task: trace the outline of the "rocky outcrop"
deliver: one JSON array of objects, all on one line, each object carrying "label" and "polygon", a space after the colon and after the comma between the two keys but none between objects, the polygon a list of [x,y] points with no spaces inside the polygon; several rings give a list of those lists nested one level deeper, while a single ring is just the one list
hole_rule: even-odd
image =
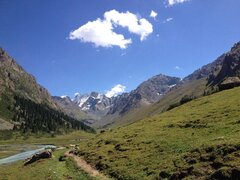
[{"label": "rocky outcrop", "polygon": [[51,158],[52,156],[52,152],[47,150],[42,152],[41,152],[34,155],[28,159],[24,162],[24,166],[31,164],[39,160],[44,159]]},{"label": "rocky outcrop", "polygon": [[229,77],[225,79],[222,83],[218,85],[219,89],[219,90],[223,90],[230,89],[235,87],[240,86],[240,78],[238,77]]},{"label": "rocky outcrop", "polygon": [[59,109],[53,101],[50,94],[45,88],[38,84],[35,78],[35,77],[30,74],[29,74],[12,58],[1,48],[0,49],[0,94],[12,93],[17,94],[23,97],[31,100],[37,103],[41,103],[46,104],[55,109]]},{"label": "rocky outcrop", "polygon": [[240,82],[240,42],[234,45],[229,52],[223,55],[221,59],[221,66],[217,68],[215,68],[213,72],[209,75],[208,82],[208,86],[222,90],[232,88],[238,86],[239,86]]}]

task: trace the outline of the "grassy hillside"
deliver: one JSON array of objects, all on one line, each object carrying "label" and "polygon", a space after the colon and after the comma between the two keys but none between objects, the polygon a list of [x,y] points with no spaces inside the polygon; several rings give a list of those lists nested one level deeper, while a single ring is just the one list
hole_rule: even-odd
[{"label": "grassy hillside", "polygon": [[[53,151],[53,158],[41,160],[32,164],[28,166],[23,166],[23,161],[19,161],[15,163],[6,165],[0,165],[0,179],[14,179],[18,180],[35,179],[74,179],[85,180],[93,179],[88,175],[76,166],[73,160],[69,159],[65,161],[59,161],[59,157],[63,155],[63,154],[70,149],[65,149],[61,150]],[[19,134],[14,134],[13,138],[8,140],[0,140],[0,158],[8,157],[8,156],[22,152],[24,148],[25,150],[31,148],[31,145],[35,146],[37,144],[54,144],[61,147],[69,147],[70,144],[75,144],[88,139],[94,137],[94,134],[81,131],[74,131],[74,132],[63,135],[52,137],[48,134],[43,135],[39,136],[35,134],[31,136],[19,136]],[[0,135],[1,138],[1,132]]]},{"label": "grassy hillside", "polygon": [[63,151],[57,151],[53,153],[54,157],[50,159],[46,159],[39,162],[34,163],[28,166],[23,166],[23,162],[20,161],[14,164],[10,165],[4,165],[0,166],[0,179],[22,180],[31,179],[39,180],[46,179],[56,180],[63,179],[89,180],[94,179],[78,168],[77,167],[74,161],[68,158],[66,161],[59,162],[59,157],[63,155],[66,150],[61,150]]},{"label": "grassy hillside", "polygon": [[233,89],[224,91],[208,96],[197,99],[178,107],[164,113],[147,118],[127,126],[104,132],[100,134],[95,138],[87,142],[82,143],[80,147],[79,155],[84,156],[87,161],[94,165],[99,169],[110,175],[119,179],[151,179],[169,177],[173,179],[186,177],[195,179],[201,177],[224,178],[231,177],[233,178],[240,175],[240,138],[240,113],[239,109],[240,105],[240,88]]}]

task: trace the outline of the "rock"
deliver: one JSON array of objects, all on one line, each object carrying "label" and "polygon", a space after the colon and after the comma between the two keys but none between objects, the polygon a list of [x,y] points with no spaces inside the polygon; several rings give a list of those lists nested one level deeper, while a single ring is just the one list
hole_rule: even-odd
[{"label": "rock", "polygon": [[66,161],[66,156],[64,155],[65,156],[60,156],[59,158],[59,162],[60,161],[63,162],[61,161]]},{"label": "rock", "polygon": [[50,151],[46,151],[48,150],[41,152],[36,154],[29,158],[24,162],[24,166],[31,164],[41,159],[51,158],[52,156],[52,152]]},{"label": "rock", "polygon": [[220,85],[219,83],[219,90],[221,90],[230,89],[235,87],[240,86],[240,78],[238,77],[228,77],[228,78],[224,80]]}]

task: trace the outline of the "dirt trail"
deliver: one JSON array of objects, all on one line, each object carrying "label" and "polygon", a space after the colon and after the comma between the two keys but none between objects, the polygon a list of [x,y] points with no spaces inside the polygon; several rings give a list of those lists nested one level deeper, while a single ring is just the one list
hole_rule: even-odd
[{"label": "dirt trail", "polygon": [[67,151],[65,154],[65,156],[70,157],[72,157],[76,163],[78,167],[82,169],[83,171],[87,172],[90,176],[98,178],[102,180],[107,180],[111,179],[107,177],[101,173],[93,167],[90,165],[84,160],[82,158],[71,153],[69,152],[71,151]]}]

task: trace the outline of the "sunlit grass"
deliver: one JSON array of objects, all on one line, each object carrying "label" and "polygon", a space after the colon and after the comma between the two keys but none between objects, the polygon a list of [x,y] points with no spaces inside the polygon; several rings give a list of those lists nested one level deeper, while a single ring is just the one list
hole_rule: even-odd
[{"label": "sunlit grass", "polygon": [[192,150],[198,148],[202,149],[210,146],[214,146],[225,144],[240,144],[240,128],[240,88],[235,88],[230,90],[225,91],[197,99],[181,106],[161,114],[153,116],[127,126],[108,131],[98,135],[95,139],[80,144],[80,149],[79,154],[85,157],[87,161],[95,165],[101,170],[115,177],[125,179],[149,179],[159,177],[160,171],[175,172],[178,168],[175,166],[183,167],[187,165],[182,160],[183,155],[187,154]]}]

